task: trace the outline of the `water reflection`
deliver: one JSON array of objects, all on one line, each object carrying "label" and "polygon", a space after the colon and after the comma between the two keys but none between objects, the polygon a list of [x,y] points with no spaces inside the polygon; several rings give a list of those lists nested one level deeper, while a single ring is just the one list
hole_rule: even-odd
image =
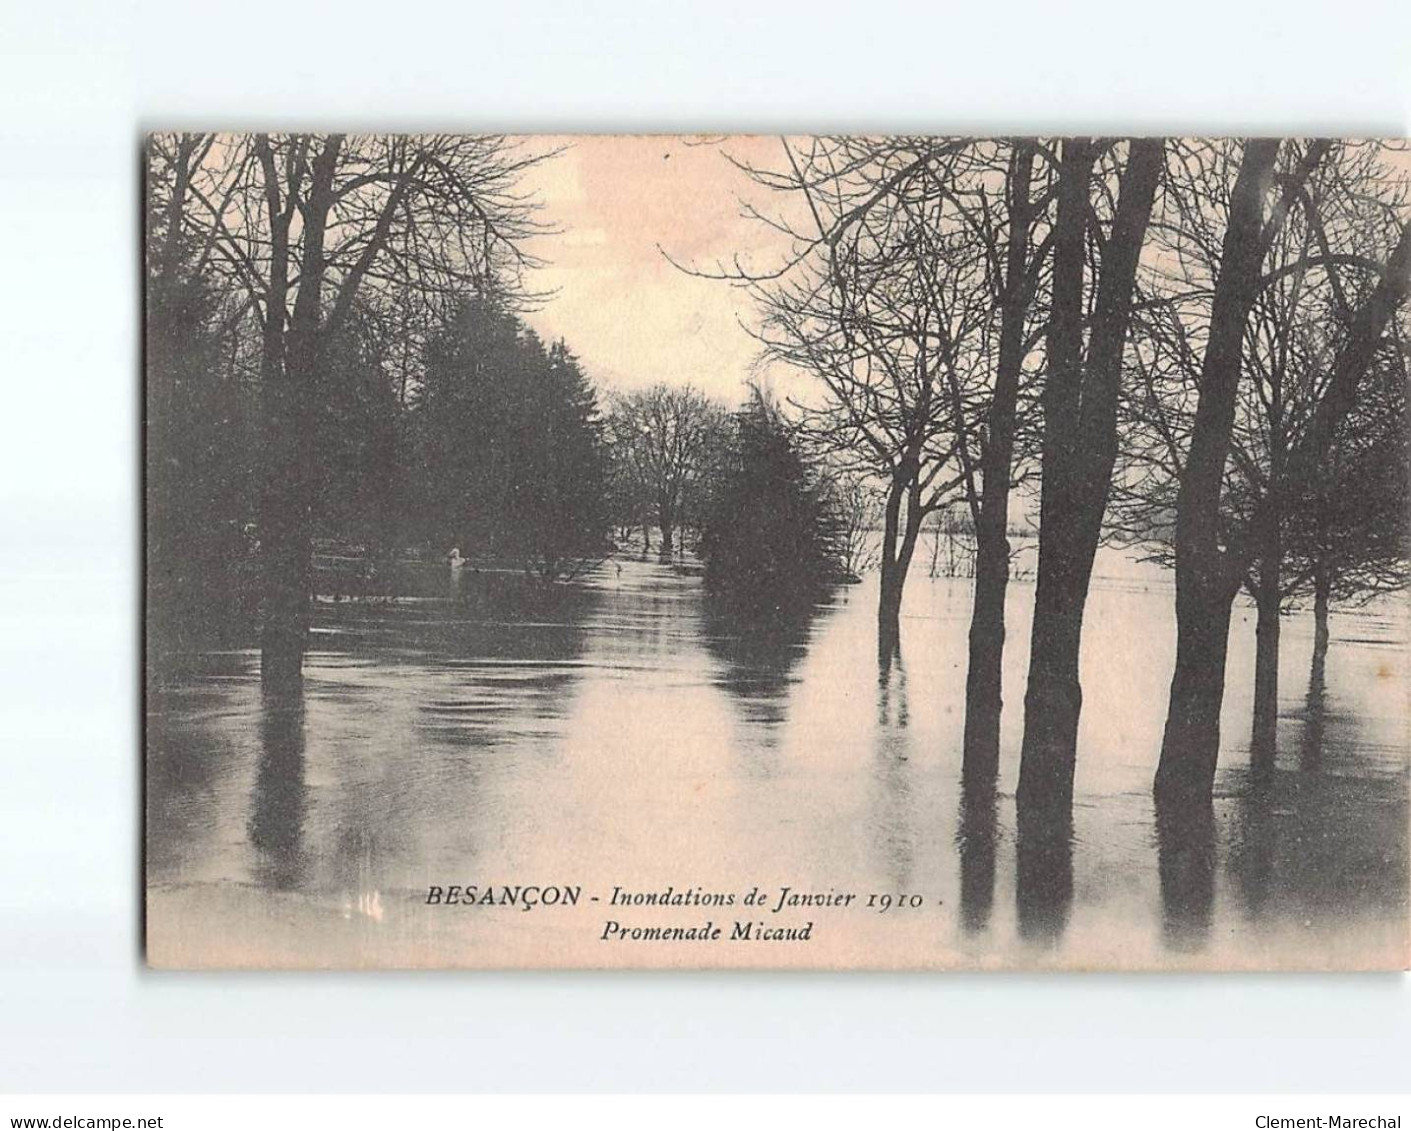
[{"label": "water reflection", "polygon": [[[413,896],[434,879],[627,880],[639,886],[799,883],[925,895],[915,919],[837,920],[804,959],[853,962],[861,952],[898,965],[959,953],[984,961],[1022,961],[1037,946],[1057,965],[1091,959],[1093,940],[1122,940],[1111,952],[1135,964],[1223,962],[1231,956],[1326,961],[1404,947],[1407,894],[1407,770],[1402,683],[1405,650],[1393,621],[1336,639],[1325,669],[1285,702],[1285,759],[1264,782],[1251,775],[1247,750],[1225,749],[1215,806],[1193,813],[1155,812],[1149,797],[1171,659],[1147,656],[1166,631],[1134,632],[1144,616],[1170,615],[1170,591],[1094,588],[1090,646],[1113,661],[1085,670],[1086,717],[1073,812],[1016,809],[1012,798],[1022,698],[1011,695],[998,776],[977,788],[961,788],[968,591],[963,580],[919,578],[909,593],[902,647],[877,653],[875,579],[766,627],[704,597],[698,577],[633,556],[572,585],[545,587],[514,573],[463,571],[456,600],[445,597],[447,566],[429,567],[422,597],[318,604],[302,696],[262,695],[254,653],[209,657],[155,686],[149,700],[148,867],[157,895],[186,910],[169,918],[191,942],[270,921],[338,924],[350,934],[319,936],[319,959],[338,964],[385,937],[387,960],[423,945],[464,964],[503,959],[541,920],[492,937],[468,917],[427,920]],[[575,929],[553,940],[566,961],[597,961],[591,931]],[[1286,687],[1308,676],[1309,651],[1291,630]],[[1235,683],[1225,733],[1240,736],[1248,710]],[[1231,671],[1247,669],[1253,648],[1235,630]],[[1032,589],[1014,586],[1016,641]],[[1022,680],[1025,657],[1017,646],[1005,680]]]},{"label": "water reflection", "polygon": [[906,728],[909,720],[909,708],[906,671],[902,658],[900,642],[896,641],[888,648],[879,652],[878,675],[878,725],[885,733],[891,728]]},{"label": "water reflection", "polygon": [[1303,713],[1304,727],[1300,744],[1300,769],[1308,773],[1315,773],[1321,768],[1326,716],[1326,661],[1324,652],[1315,651]]},{"label": "water reflection", "polygon": [[1155,804],[1155,821],[1163,937],[1168,946],[1178,951],[1197,951],[1205,945],[1212,923],[1216,881],[1216,828],[1213,807],[1207,803],[1180,804],[1167,801]]},{"label": "water reflection", "polygon": [[913,873],[915,854],[913,777],[911,771],[912,735],[909,729],[910,711],[906,671],[899,645],[879,657],[877,696],[877,721],[875,743],[874,802],[871,819],[876,831],[875,839],[880,857],[893,890],[909,890]]},{"label": "water reflection", "polygon": [[989,925],[994,898],[998,828],[997,796],[993,783],[965,783],[962,787],[960,811],[955,839],[959,860],[960,882],[960,916],[962,929],[968,933],[983,932]]},{"label": "water reflection", "polygon": [[147,720],[149,753],[146,766],[146,803],[148,831],[147,864],[150,873],[160,875],[193,870],[216,854],[211,845],[220,837],[222,809],[217,800],[229,791],[231,771],[241,763],[241,749],[236,732],[223,717],[229,700],[230,671],[243,672],[244,664],[230,664],[227,657],[215,657],[202,677],[187,669],[179,683],[169,671],[150,681]]},{"label": "water reflection", "polygon": [[463,659],[470,657],[503,657],[552,660],[581,651],[586,623],[602,593],[597,587],[547,584],[518,570],[483,570],[466,567],[456,581],[456,598],[419,597],[352,603],[320,602],[316,608],[313,648],[364,654],[377,651],[414,658]]},{"label": "water reflection", "polygon": [[[1307,923],[1356,916],[1371,907],[1406,910],[1407,866],[1406,779],[1404,775],[1355,774],[1340,766],[1338,773],[1292,770],[1278,772],[1268,783],[1247,783],[1232,807],[1227,871],[1246,917],[1255,922],[1283,919]],[[1240,775],[1232,773],[1226,779],[1238,790]]]},{"label": "water reflection", "polygon": [[1019,935],[1026,941],[1048,947],[1057,947],[1067,926],[1073,898],[1073,814],[1070,806],[1030,802],[1017,805],[1016,832],[1016,904]]},{"label": "water reflection", "polygon": [[1255,919],[1262,918],[1265,912],[1276,869],[1282,810],[1273,778],[1251,772],[1245,779],[1233,778],[1237,792],[1231,829],[1227,869],[1234,890],[1248,915]]},{"label": "water reflection", "polygon": [[771,618],[747,614],[720,597],[709,596],[703,601],[706,648],[723,665],[717,681],[731,696],[744,720],[756,729],[767,744],[772,744],[772,730],[787,718],[789,691],[795,680],[794,669],[805,654],[812,626],[820,611],[819,606],[797,606],[781,609]]},{"label": "water reflection", "polygon": [[1296,769],[1280,768],[1274,750],[1252,750],[1248,770],[1225,773],[1225,791],[1235,795],[1228,867],[1234,889],[1247,915],[1256,920],[1266,917],[1275,888],[1298,880],[1300,869],[1281,859],[1287,850],[1283,843],[1291,833],[1297,838],[1297,820],[1289,820],[1312,812],[1323,803],[1330,789],[1338,789],[1337,783],[1321,781],[1327,714],[1325,694],[1325,656],[1315,650],[1306,697],[1300,714],[1303,723]]},{"label": "water reflection", "polygon": [[303,694],[291,688],[264,687],[260,721],[260,748],[256,778],[251,798],[248,831],[250,841],[259,854],[258,872],[262,883],[276,890],[288,890],[299,887],[304,877],[303,833],[309,795],[305,778],[305,714]]}]

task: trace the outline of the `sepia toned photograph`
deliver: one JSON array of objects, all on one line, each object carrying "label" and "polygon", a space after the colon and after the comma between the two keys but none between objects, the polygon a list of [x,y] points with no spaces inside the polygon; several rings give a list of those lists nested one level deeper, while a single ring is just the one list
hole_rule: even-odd
[{"label": "sepia toned photograph", "polygon": [[1411,965],[1411,723],[1407,402],[1411,339],[1411,143],[1347,138],[239,134],[167,132],[144,139],[144,945],[147,964],[166,969],[1402,970]]}]

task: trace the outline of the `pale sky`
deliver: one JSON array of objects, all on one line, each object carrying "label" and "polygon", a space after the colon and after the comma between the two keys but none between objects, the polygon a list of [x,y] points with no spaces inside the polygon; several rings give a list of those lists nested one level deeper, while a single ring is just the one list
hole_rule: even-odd
[{"label": "pale sky", "polygon": [[722,281],[693,278],[667,261],[659,247],[681,263],[705,269],[746,251],[754,268],[777,264],[788,247],[781,237],[740,214],[740,195],[764,205],[768,196],[728,162],[721,149],[740,159],[777,168],[783,152],[780,139],[768,137],[738,137],[718,142],[667,136],[585,136],[532,140],[535,146],[567,145],[566,151],[531,172],[526,184],[544,203],[542,218],[561,232],[534,242],[536,252],[552,262],[530,277],[530,286],[559,292],[527,321],[546,339],[564,338],[600,388],[631,389],[654,383],[689,384],[732,405],[742,399],[759,347],[738,323],[752,324],[753,306],[744,292]]},{"label": "pale sky", "polygon": [[[782,140],[772,135],[706,139],[665,135],[586,135],[525,138],[531,150],[565,148],[558,156],[529,171],[525,186],[544,203],[541,218],[560,232],[534,241],[534,251],[551,262],[528,279],[531,287],[559,292],[526,320],[546,339],[564,338],[599,389],[633,389],[659,381],[675,385],[689,384],[731,405],[740,402],[752,377],[782,395],[808,395],[809,377],[775,364],[767,373],[757,370],[758,345],[739,324],[754,325],[755,311],[746,292],[726,282],[692,277],[666,260],[663,248],[679,263],[708,270],[739,255],[756,271],[777,266],[788,252],[787,240],[758,221],[741,215],[741,197],[773,216],[784,201],[758,186],[726,159],[725,153],[754,166],[779,169],[783,162]],[[1411,166],[1411,152],[1383,155],[1402,166]]]}]

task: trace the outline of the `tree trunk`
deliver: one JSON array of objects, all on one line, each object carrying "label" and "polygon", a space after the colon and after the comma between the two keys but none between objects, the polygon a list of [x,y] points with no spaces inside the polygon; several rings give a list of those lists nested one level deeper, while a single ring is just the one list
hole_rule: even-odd
[{"label": "tree trunk", "polygon": [[1162,904],[1163,934],[1168,945],[1178,950],[1197,951],[1207,942],[1212,921],[1216,882],[1217,860],[1214,812],[1210,803],[1206,801],[1186,806],[1158,802],[1155,808],[1158,860],[1158,875]]},{"label": "tree trunk", "polygon": [[1031,645],[1031,658],[1025,700],[1025,723],[1018,798],[1063,807],[1071,804],[1077,736],[1082,700],[1079,666],[1083,612],[1091,565],[1083,570],[1073,526],[1062,533],[1050,533],[1048,545],[1042,548]]},{"label": "tree trunk", "polygon": [[1207,803],[1212,794],[1218,750],[1230,619],[1235,589],[1216,577],[1177,585],[1176,607],[1178,645],[1162,751],[1154,787],[1159,801],[1175,806]]},{"label": "tree trunk", "polygon": [[1316,772],[1321,768],[1322,750],[1325,727],[1325,689],[1326,659],[1329,642],[1329,608],[1331,592],[1331,573],[1321,560],[1315,567],[1314,592],[1315,633],[1300,753],[1300,769],[1306,773]]},{"label": "tree trunk", "polygon": [[966,781],[993,779],[998,771],[1002,706],[1002,672],[1005,637],[1005,605],[1009,568],[1009,550],[1007,538],[995,539],[991,531],[982,536],[977,533],[975,568],[975,582],[969,640],[962,774]]},{"label": "tree trunk", "polygon": [[1211,309],[1210,324],[1189,451],[1178,494],[1175,539],[1177,658],[1155,788],[1159,797],[1184,805],[1211,796],[1217,759],[1231,606],[1242,570],[1220,547],[1220,501],[1242,367],[1244,333],[1248,314],[1257,292],[1265,244],[1263,199],[1278,155],[1279,141],[1263,139],[1247,142],[1233,189]]},{"label": "tree trunk", "polygon": [[899,515],[902,486],[894,479],[889,487],[884,512],[884,524],[880,558],[880,588],[878,608],[878,650],[880,658],[889,658],[899,641],[899,615],[901,592],[901,583],[896,573],[896,550],[898,541]]},{"label": "tree trunk", "polygon": [[[182,224],[190,182],[192,160],[201,145],[201,135],[188,133],[179,136],[174,161],[172,190],[167,204],[166,231],[161,251],[153,265],[153,274],[164,283],[170,285],[178,281],[182,265]],[[149,176],[151,158],[149,153]]]},{"label": "tree trunk", "polygon": [[1275,525],[1266,535],[1266,543],[1261,556],[1256,601],[1257,607],[1256,654],[1251,752],[1252,767],[1261,774],[1272,770],[1276,758],[1279,678],[1282,543]]},{"label": "tree trunk", "polygon": [[261,533],[265,556],[265,616],[263,625],[261,667],[262,681],[267,688],[293,688],[299,684],[311,615],[312,577],[312,469],[310,463],[314,425],[313,403],[318,361],[317,326],[308,324],[318,315],[300,311],[298,300],[287,338],[283,376],[273,397],[266,396],[267,427],[275,457],[270,463],[271,480],[267,483],[261,517]]},{"label": "tree trunk", "polygon": [[1065,141],[1060,168],[1058,213],[1054,231],[1053,297],[1049,331],[1049,373],[1044,395],[1044,426],[1039,560],[1018,800],[1067,808],[1071,804],[1081,692],[1079,665],[1083,613],[1116,456],[1116,414],[1136,270],[1164,159],[1164,146],[1158,139],[1132,140],[1112,225],[1103,253],[1086,359],[1083,355],[1084,273],[1092,171],[1099,150],[1089,141]]},{"label": "tree trunk", "polygon": [[280,197],[274,159],[266,138],[255,139],[264,170],[266,198],[271,234],[271,270],[262,332],[261,381],[263,479],[259,507],[259,530],[263,593],[261,616],[261,679],[267,693],[297,690],[302,677],[303,628],[301,603],[290,598],[299,592],[300,556],[290,512],[293,505],[287,490],[298,444],[292,430],[296,403],[285,366],[285,324],[288,290],[289,216]]},{"label": "tree trunk", "polygon": [[659,507],[659,526],[661,533],[659,557],[662,562],[670,562],[674,549],[674,520],[670,507],[664,504]]},{"label": "tree trunk", "polygon": [[1257,607],[1256,656],[1251,746],[1251,768],[1257,779],[1270,779],[1277,761],[1277,745],[1282,584],[1284,491],[1287,436],[1282,365],[1272,371],[1265,411],[1267,416],[1269,476],[1259,514],[1258,543],[1258,584],[1254,594]]},{"label": "tree trunk", "polygon": [[1324,563],[1319,562],[1315,568],[1314,587],[1314,607],[1315,629],[1312,659],[1311,680],[1321,684],[1324,678],[1326,659],[1330,638],[1329,620],[1331,589],[1331,573]]},{"label": "tree trunk", "polygon": [[881,570],[881,586],[878,608],[878,656],[890,656],[899,645],[899,615],[903,580],[894,564],[884,561]]},{"label": "tree trunk", "polygon": [[[270,473],[260,509],[261,548],[263,559],[264,602],[261,637],[261,680],[267,689],[294,691],[301,683],[302,664],[310,617],[311,567],[311,538],[307,499],[298,475],[298,457],[277,450],[285,444],[279,439],[267,447],[267,458]],[[285,418],[274,422],[273,430],[291,429],[293,425]],[[287,388],[282,396],[264,398],[266,402],[294,399]],[[272,446],[277,452],[271,456],[268,450]]]},{"label": "tree trunk", "polygon": [[264,569],[264,605],[261,636],[261,679],[267,689],[296,690],[302,683],[302,665],[310,618],[313,487],[313,413],[318,383],[326,220],[332,203],[332,184],[341,138],[330,138],[312,163],[308,197],[301,209],[303,249],[297,296],[286,328],[283,320],[288,289],[289,229],[300,186],[291,181],[288,200],[281,205],[273,155],[266,142],[258,151],[264,168],[278,286],[272,286],[268,300],[262,367],[266,478],[261,500],[260,532]]},{"label": "tree trunk", "polygon": [[904,586],[918,537],[921,515],[908,511],[899,539],[894,530],[891,540],[895,548],[894,555],[887,553],[884,545],[878,613],[879,640],[879,655],[889,655],[898,649],[900,641],[899,618]]},{"label": "tree trunk", "polygon": [[969,933],[983,931],[988,925],[993,904],[996,866],[997,820],[995,787],[992,781],[963,785],[957,836],[960,873],[960,916],[963,929]]},{"label": "tree trunk", "polygon": [[904,517],[901,511],[909,489],[905,471],[897,471],[889,488],[884,514],[884,525],[880,567],[880,589],[878,611],[878,657],[889,657],[900,646],[899,618],[903,589],[919,525],[919,515],[912,515],[912,507]]},{"label": "tree trunk", "polygon": [[1049,369],[1043,394],[1044,421],[1038,578],[1033,619],[1019,790],[1019,800],[1052,800],[1061,810],[1070,799],[1081,691],[1078,679],[1078,651],[1082,609],[1073,610],[1074,496],[1076,489],[1073,438],[1076,431],[1082,382],[1082,338],[1084,275],[1090,183],[1097,150],[1090,142],[1070,138],[1063,143],[1059,179],[1058,211],[1054,229],[1053,294],[1048,331]]},{"label": "tree trunk", "polygon": [[1023,363],[1025,320],[1031,297],[1029,248],[1034,209],[1030,197],[1035,148],[1031,142],[1016,143],[1008,175],[1010,227],[1006,258],[1006,274],[994,391],[987,419],[987,442],[982,453],[982,494],[976,518],[975,582],[969,639],[962,777],[971,784],[994,779],[998,769],[1002,707],[1002,669],[1005,638],[1005,601],[1009,576],[1008,509],[1015,434],[1017,398]]}]

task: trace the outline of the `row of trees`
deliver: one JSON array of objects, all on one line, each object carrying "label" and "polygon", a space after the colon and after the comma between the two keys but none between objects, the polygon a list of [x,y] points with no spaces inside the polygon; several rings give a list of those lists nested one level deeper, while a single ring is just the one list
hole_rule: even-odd
[{"label": "row of trees", "polygon": [[[1382,145],[1342,141],[990,140],[819,138],[785,145],[783,167],[745,171],[779,196],[779,213],[759,217],[794,240],[788,261],[768,277],[732,276],[756,298],[765,353],[814,375],[817,393],[793,405],[789,453],[808,452],[794,497],[811,545],[784,556],[810,577],[820,558],[866,559],[873,483],[880,485],[879,648],[896,650],[902,593],[926,519],[965,513],[975,546],[964,756],[967,783],[991,789],[998,763],[1004,618],[1014,491],[1030,477],[1040,482],[1038,579],[1021,764],[1020,799],[1070,802],[1081,704],[1078,653],[1095,552],[1104,537],[1147,543],[1176,570],[1178,656],[1156,789],[1165,798],[1208,799],[1214,775],[1231,603],[1243,588],[1259,606],[1255,751],[1273,750],[1280,610],[1311,593],[1324,642],[1330,602],[1405,581],[1406,363],[1402,323],[1411,262],[1405,161]],[[659,386],[613,399],[602,415],[580,366],[562,343],[547,347],[522,325],[531,239],[544,231],[520,178],[543,157],[496,137],[188,134],[153,137],[148,162],[150,492],[153,614],[178,608],[175,637],[259,610],[262,677],[297,683],[307,631],[316,535],[380,546],[465,544],[555,578],[606,551],[608,527],[659,529],[666,558],[691,528],[717,563],[735,553],[705,534],[745,452],[766,452],[784,424],[772,408],[734,417],[693,390]],[[814,496],[817,460],[831,469],[827,505]]]},{"label": "row of trees", "polygon": [[812,440],[885,487],[878,644],[885,656],[895,646],[902,589],[925,516],[957,505],[970,511],[976,546],[964,751],[966,785],[991,790],[997,765],[1011,498],[1028,476],[1040,478],[1038,575],[1020,771],[1020,809],[1070,805],[1082,699],[1079,660],[1084,609],[1097,548],[1105,537],[1147,543],[1176,570],[1177,660],[1155,790],[1168,802],[1208,801],[1213,787],[1231,605],[1243,587],[1260,608],[1254,749],[1271,752],[1276,711],[1279,616],[1289,601],[1311,590],[1324,628],[1331,599],[1403,582],[1407,563],[1404,304],[1411,278],[1407,164],[1389,145],[1343,141],[1096,139],[961,141],[930,138],[821,138],[785,143],[780,168],[741,167],[780,202],[760,219],[793,238],[789,260],[767,277],[722,271],[755,297],[765,354],[813,374],[817,393],[794,406]]},{"label": "row of trees", "polygon": [[[757,451],[746,439],[766,429],[782,455],[786,449],[826,512],[826,537],[817,523],[804,522],[802,529],[790,529],[790,503],[780,502],[777,528],[769,538],[786,542],[794,537],[820,538],[828,544],[829,576],[854,581],[877,565],[879,558],[875,536],[883,515],[876,486],[849,460],[840,460],[831,446],[819,444],[797,421],[787,418],[777,403],[757,389],[751,391],[743,408],[733,412],[692,387],[659,383],[642,390],[611,396],[605,422],[610,472],[610,504],[615,524],[625,535],[640,529],[645,552],[650,550],[651,528],[659,530],[658,555],[665,561],[684,548],[685,531],[693,531],[700,549],[708,524],[720,522],[719,500],[732,476],[737,474],[742,451]],[[761,484],[773,481],[767,466],[759,465]],[[807,577],[799,577],[800,592],[811,592]]]},{"label": "row of trees", "polygon": [[541,343],[515,313],[535,300],[524,284],[530,238],[542,232],[534,203],[519,191],[521,175],[542,158],[498,137],[184,134],[151,137],[147,160],[149,552],[154,640],[193,647],[235,624],[259,620],[262,680],[275,687],[298,686],[309,622],[315,537],[358,543],[371,557],[417,543],[442,552],[452,544],[507,558],[545,577],[560,576],[608,548],[608,457],[594,391],[566,345]]},{"label": "row of trees", "polygon": [[[316,567],[379,572],[374,588],[395,586],[396,561],[408,548],[438,558],[451,548],[513,564],[547,581],[571,577],[612,550],[611,529],[659,529],[661,556],[671,560],[685,529],[695,530],[714,591],[787,605],[846,569],[847,552],[833,545],[835,489],[797,449],[776,408],[760,397],[735,414],[693,389],[658,385],[600,403],[568,346],[540,341],[519,315],[539,299],[525,285],[531,239],[545,231],[518,181],[540,159],[502,138],[182,134],[151,137],[147,165],[147,296],[150,606],[155,644],[181,653],[259,630],[262,680],[278,690],[297,686],[316,584],[350,588],[350,577],[316,577]],[[863,513],[849,527],[854,555],[863,553]]]}]

